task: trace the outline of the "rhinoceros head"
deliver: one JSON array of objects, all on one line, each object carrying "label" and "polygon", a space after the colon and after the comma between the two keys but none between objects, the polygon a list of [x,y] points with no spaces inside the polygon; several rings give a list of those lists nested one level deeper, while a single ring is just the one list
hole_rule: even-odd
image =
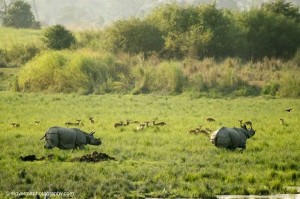
[{"label": "rhinoceros head", "polygon": [[95,132],[90,132],[92,133],[87,134],[86,138],[87,136],[87,143],[91,145],[101,145],[101,141],[100,138],[96,138],[93,136]]},{"label": "rhinoceros head", "polygon": [[248,132],[249,138],[255,135],[256,131],[255,130],[251,128],[251,129],[248,130]]}]

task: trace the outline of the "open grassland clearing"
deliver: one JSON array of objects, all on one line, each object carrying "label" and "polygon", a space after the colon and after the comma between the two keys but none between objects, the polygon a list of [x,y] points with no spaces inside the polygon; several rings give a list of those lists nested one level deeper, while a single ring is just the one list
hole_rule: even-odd
[{"label": "open grassland clearing", "polygon": [[[0,189],[4,198],[8,192],[19,191],[51,191],[74,192],[76,198],[157,197],[197,197],[205,195],[228,194],[269,194],[293,192],[289,187],[300,186],[300,179],[299,166],[300,156],[299,152],[300,104],[299,99],[273,99],[260,97],[250,98],[217,99],[203,98],[192,98],[188,94],[177,96],[147,95],[91,95],[85,96],[73,94],[66,95],[60,94],[24,94],[5,92],[0,92],[0,146],[1,150],[0,157]],[[78,127],[87,132],[96,131],[95,137],[100,137],[102,141],[102,146],[95,146],[87,145],[86,150],[47,150],[43,148],[44,141],[39,140],[50,126],[65,126],[65,122],[74,122],[79,118],[85,124]],[[217,129],[222,126],[239,126],[238,119],[250,120],[257,131],[256,135],[247,141],[247,149],[243,151],[238,150],[232,151],[219,149],[212,145],[204,135],[193,135],[187,132],[199,125],[213,129]],[[116,160],[93,163],[72,162],[73,159],[94,151],[103,152],[117,159]],[[136,130],[137,124],[114,128],[114,123],[127,119],[136,120],[142,122],[155,120],[167,122],[165,126],[148,127],[140,131]],[[53,159],[31,162],[21,162],[18,157],[33,154],[39,157],[54,154]],[[215,122],[205,121],[209,117],[215,118]],[[10,123],[19,123],[20,127],[12,127]],[[284,118],[285,124],[280,124],[280,118]],[[285,112],[286,108],[293,108],[291,112]],[[89,117],[93,117],[94,123],[89,122]]]},{"label": "open grassland clearing", "polygon": [[0,48],[5,48],[3,49],[12,48],[19,44],[23,44],[23,45],[35,43],[39,43],[42,36],[42,32],[41,30],[23,29],[18,29],[10,28],[0,27]]}]

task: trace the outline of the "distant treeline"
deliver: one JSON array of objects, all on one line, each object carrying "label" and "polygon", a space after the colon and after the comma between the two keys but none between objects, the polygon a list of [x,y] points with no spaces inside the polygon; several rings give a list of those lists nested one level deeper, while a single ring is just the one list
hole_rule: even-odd
[{"label": "distant treeline", "polygon": [[195,6],[181,6],[177,4],[170,4],[159,7],[153,11],[143,19],[137,18],[132,18],[125,20],[119,20],[102,32],[103,47],[113,52],[122,51],[134,54],[143,52],[146,55],[157,54],[161,57],[165,58],[180,59],[184,57],[198,58],[202,59],[206,57],[222,58],[227,57],[237,57],[248,60],[257,60],[266,57],[288,59],[292,57],[300,46],[300,16],[299,9],[292,4],[281,0],[272,3],[264,4],[259,8],[253,8],[248,11],[236,11],[224,9],[218,9],[215,4],[211,4]]}]

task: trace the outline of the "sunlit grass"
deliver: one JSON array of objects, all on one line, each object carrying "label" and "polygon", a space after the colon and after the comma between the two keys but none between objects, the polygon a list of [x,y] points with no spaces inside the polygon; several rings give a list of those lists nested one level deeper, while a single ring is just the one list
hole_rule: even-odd
[{"label": "sunlit grass", "polygon": [[[300,186],[299,167],[298,163],[300,159],[298,142],[299,138],[300,101],[296,99],[267,99],[262,97],[226,99],[192,98],[188,95],[174,96],[146,95],[92,95],[84,96],[72,94],[68,95],[58,94],[54,95],[34,94],[24,94],[1,92],[0,97],[0,145],[1,149],[0,158],[0,178],[7,180],[1,181],[0,188],[1,192],[24,191],[74,191],[77,198],[114,198],[119,196],[136,197],[199,197],[204,195],[229,194],[262,194],[285,193],[288,186]],[[102,139],[103,144],[98,147],[88,145],[84,151],[64,151],[57,149],[49,150],[43,149],[44,141],[39,140],[50,126],[64,126],[65,121],[74,121],[81,118],[85,126],[80,128],[88,132],[94,130],[96,136]],[[255,136],[249,140],[245,151],[231,151],[215,148],[204,135],[189,135],[189,130],[200,125],[214,129],[224,126],[238,126],[238,119],[251,120],[257,132]],[[150,127],[141,131],[135,131],[136,123],[122,128],[114,128],[113,123],[127,119],[137,120],[142,122],[154,120],[165,121],[168,125],[157,128]],[[118,160],[98,163],[84,163],[70,162],[72,158],[78,157],[96,150],[105,153]],[[34,154],[40,157],[52,153],[56,156],[53,161],[22,162],[18,160],[18,156]],[[19,178],[18,173],[25,168],[26,174],[25,178]],[[215,118],[216,122],[210,123],[205,120],[208,116]],[[14,128],[9,124],[13,122],[20,123],[20,128]],[[88,120],[89,116],[94,117],[95,124],[90,124]],[[280,125],[280,117],[285,119],[286,125]],[[283,111],[290,107],[294,110],[290,113]],[[35,125],[34,120],[40,120],[40,125]]]},{"label": "sunlit grass", "polygon": [[16,29],[12,28],[0,27],[0,48],[5,49],[9,47],[11,47],[18,44],[23,44],[21,45],[36,43],[36,42],[40,42],[40,38],[42,37],[42,30],[24,29]]}]

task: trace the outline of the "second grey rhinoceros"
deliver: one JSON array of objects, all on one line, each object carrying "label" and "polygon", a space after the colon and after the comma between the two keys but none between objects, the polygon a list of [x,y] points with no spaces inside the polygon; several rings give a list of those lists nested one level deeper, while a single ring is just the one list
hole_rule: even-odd
[{"label": "second grey rhinoceros", "polygon": [[61,149],[75,149],[79,148],[80,149],[84,149],[86,144],[95,145],[101,145],[101,141],[100,139],[93,136],[94,132],[88,133],[85,132],[77,128],[72,128],[54,127],[50,127],[41,140],[45,137],[46,143],[43,148],[51,149],[57,147]]},{"label": "second grey rhinoceros", "polygon": [[240,148],[245,149],[246,147],[246,141],[255,134],[255,130],[251,129],[243,128],[233,128],[223,127],[213,132],[210,137],[210,141],[217,147],[221,147],[229,149],[233,149]]}]

